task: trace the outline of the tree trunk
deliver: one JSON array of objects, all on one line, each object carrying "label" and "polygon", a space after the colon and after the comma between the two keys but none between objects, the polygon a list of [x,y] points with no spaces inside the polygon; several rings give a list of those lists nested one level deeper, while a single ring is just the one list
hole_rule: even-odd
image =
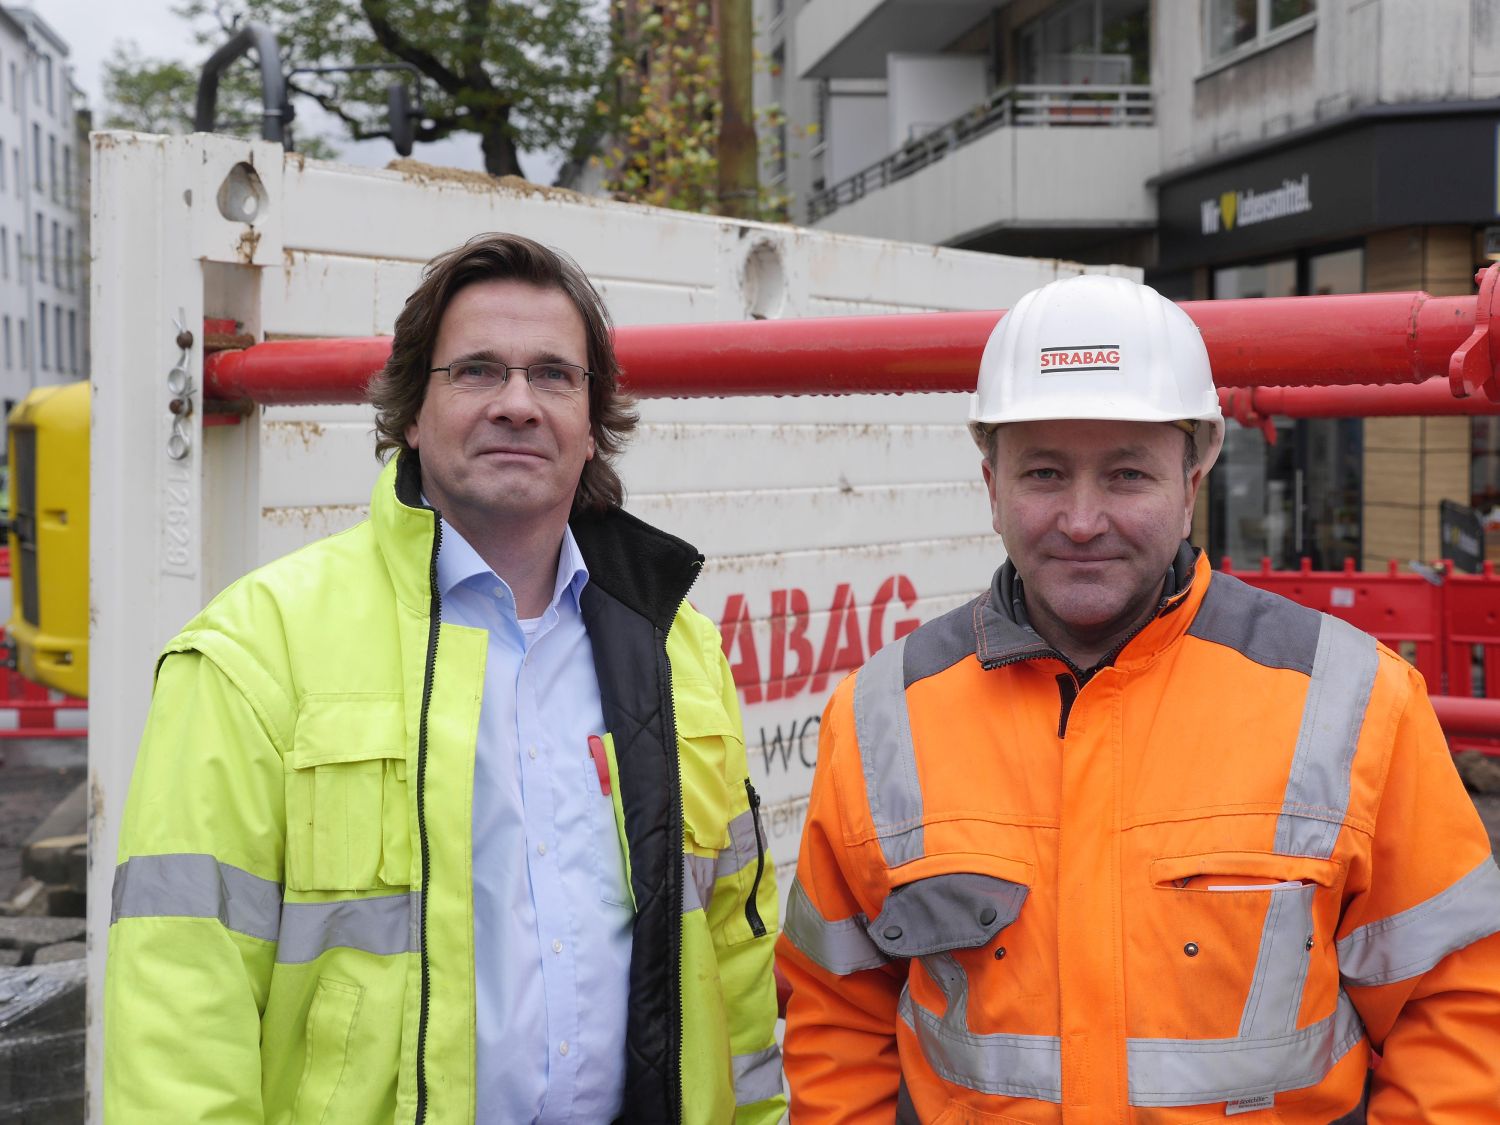
[{"label": "tree trunk", "polygon": [[479,132],[486,171],[493,176],[521,175],[517,147],[504,128],[509,118],[507,113],[483,122]]},{"label": "tree trunk", "polygon": [[717,153],[719,181],[718,189],[720,213],[733,217],[754,218],[758,211],[758,154],[752,103],[752,17],[750,0],[719,0],[719,32],[721,115]]}]

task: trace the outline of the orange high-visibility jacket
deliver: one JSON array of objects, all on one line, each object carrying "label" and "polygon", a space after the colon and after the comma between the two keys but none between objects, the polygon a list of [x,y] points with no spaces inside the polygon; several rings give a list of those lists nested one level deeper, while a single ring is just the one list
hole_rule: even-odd
[{"label": "orange high-visibility jacket", "polygon": [[792,989],[784,1048],[794,1122],[984,1122],[1184,1125],[1217,1120],[1327,1124],[1359,1103],[1373,1046],[1378,1052],[1369,1123],[1500,1123],[1500,868],[1453,765],[1419,675],[1398,657],[1349,625],[1213,572],[1184,545],[1159,614],[1087,680],[1015,617],[1013,568],[1002,567],[990,592],[881,650],[837,691],[826,710],[806,828],[778,953]]}]

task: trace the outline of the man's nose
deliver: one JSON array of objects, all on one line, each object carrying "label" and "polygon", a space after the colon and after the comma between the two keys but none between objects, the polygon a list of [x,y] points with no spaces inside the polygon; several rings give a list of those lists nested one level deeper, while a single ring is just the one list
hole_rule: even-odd
[{"label": "man's nose", "polygon": [[1070,539],[1076,542],[1083,542],[1104,534],[1108,527],[1106,499],[1101,490],[1085,482],[1080,482],[1067,490],[1058,513],[1058,528]]},{"label": "man's nose", "polygon": [[527,424],[540,420],[540,405],[536,392],[529,383],[524,370],[511,370],[506,380],[491,392],[486,405],[486,415],[492,421],[508,421],[512,424]]}]

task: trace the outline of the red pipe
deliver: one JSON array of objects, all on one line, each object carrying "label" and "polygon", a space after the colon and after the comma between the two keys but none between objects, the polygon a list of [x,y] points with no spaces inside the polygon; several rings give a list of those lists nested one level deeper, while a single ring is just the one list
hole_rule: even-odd
[{"label": "red pipe", "polygon": [[1268,417],[1307,418],[1335,418],[1398,416],[1500,415],[1500,405],[1481,396],[1455,399],[1447,377],[1435,377],[1418,384],[1391,384],[1380,386],[1323,386],[1228,388],[1219,390],[1219,398],[1226,416],[1248,426],[1256,426]]},{"label": "red pipe", "polygon": [[[614,336],[628,388],[641,397],[770,395],[973,390],[982,349],[1001,311],[619,327]],[[1448,375],[1455,351],[1474,344],[1477,298],[1436,298],[1411,292],[1314,297],[1187,302],[1182,306],[1201,328],[1221,388],[1412,383]],[[269,342],[205,357],[206,398],[220,400],[249,399],[264,404],[361,402],[365,385],[389,355],[389,337]],[[1476,351],[1465,372],[1478,372]]]},{"label": "red pipe", "polygon": [[1431,701],[1442,728],[1449,735],[1456,734],[1486,737],[1500,737],[1500,699],[1441,696],[1432,696]]}]

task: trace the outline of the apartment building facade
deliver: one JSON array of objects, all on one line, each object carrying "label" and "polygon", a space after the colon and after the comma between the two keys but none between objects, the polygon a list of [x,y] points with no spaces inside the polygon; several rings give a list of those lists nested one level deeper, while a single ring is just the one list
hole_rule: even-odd
[{"label": "apartment building facade", "polygon": [[87,376],[87,140],[77,109],[79,91],[73,83],[67,45],[35,11],[0,7],[0,401],[7,409],[34,387]]},{"label": "apartment building facade", "polygon": [[[990,251],[1138,265],[1166,294],[1196,299],[1415,289],[1441,294],[1472,293],[1474,269],[1500,252],[1500,0],[756,0],[762,52],[771,62],[756,95],[786,111],[784,157],[762,168],[794,196],[793,218],[820,228]],[[1274,444],[1234,425],[1195,534],[1216,558],[1336,567],[1348,556],[1370,567],[1438,556],[1438,501],[1449,499],[1490,512],[1500,541],[1500,429],[1486,418],[1283,421]]]}]

